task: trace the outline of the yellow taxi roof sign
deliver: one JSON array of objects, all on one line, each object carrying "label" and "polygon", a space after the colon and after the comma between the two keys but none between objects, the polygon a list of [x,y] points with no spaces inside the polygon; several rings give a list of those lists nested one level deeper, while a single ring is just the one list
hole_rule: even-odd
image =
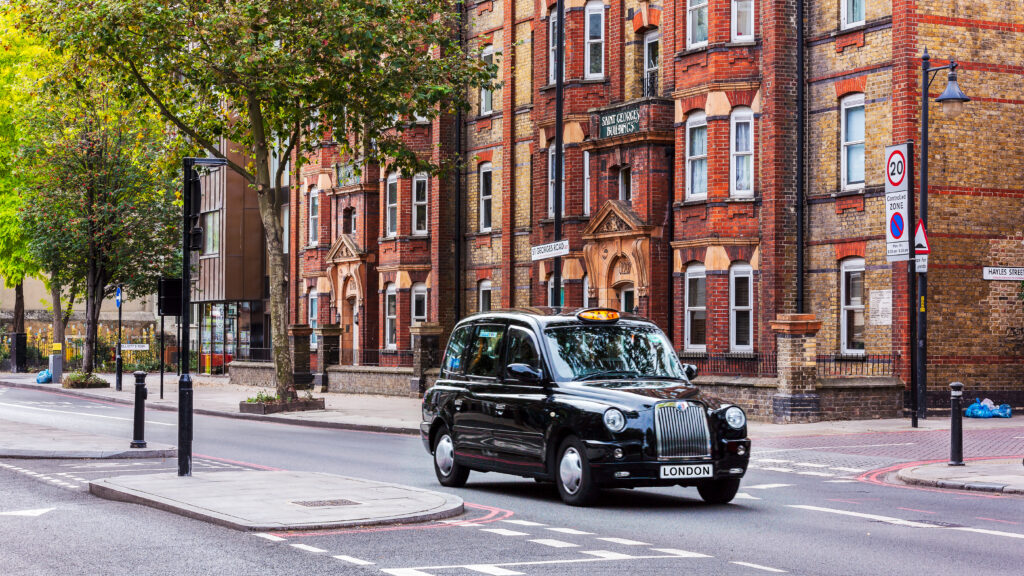
[{"label": "yellow taxi roof sign", "polygon": [[620,316],[619,312],[611,309],[593,309],[583,311],[577,314],[578,318],[585,321],[608,322],[613,322],[619,320]]}]

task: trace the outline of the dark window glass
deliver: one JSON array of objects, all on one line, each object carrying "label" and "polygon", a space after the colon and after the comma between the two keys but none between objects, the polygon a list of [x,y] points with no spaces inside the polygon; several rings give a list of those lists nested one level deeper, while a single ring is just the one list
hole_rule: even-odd
[{"label": "dark window glass", "polygon": [[465,362],[466,366],[465,371],[466,375],[485,377],[497,377],[501,366],[502,343],[505,330],[503,326],[490,325],[478,326],[469,347],[469,351]]},{"label": "dark window glass", "polygon": [[544,331],[554,372],[560,380],[611,378],[637,378],[646,377],[683,379],[682,369],[669,341],[660,330],[652,326],[618,324],[601,326],[578,326],[551,328]]},{"label": "dark window glass", "polygon": [[468,342],[469,337],[472,333],[472,327],[462,327],[455,331],[450,338],[445,354],[443,365],[446,376],[461,373],[461,365],[463,353]]},{"label": "dark window glass", "polygon": [[510,339],[509,342],[508,364],[521,363],[529,365],[535,368],[540,368],[540,362],[538,354],[532,338],[529,333],[522,329],[512,328],[509,334]]}]

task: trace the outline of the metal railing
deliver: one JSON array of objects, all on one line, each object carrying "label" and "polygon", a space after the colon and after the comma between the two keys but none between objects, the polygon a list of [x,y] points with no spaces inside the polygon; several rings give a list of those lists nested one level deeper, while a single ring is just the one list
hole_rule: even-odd
[{"label": "metal railing", "polygon": [[737,354],[714,355],[696,354],[689,352],[679,352],[680,361],[685,364],[691,364],[697,367],[698,375],[743,376],[753,377],[760,376],[775,376],[777,372],[777,356],[773,353]]},{"label": "metal railing", "polygon": [[658,70],[652,70],[647,72],[643,76],[643,93],[644,97],[649,97],[658,96]]},{"label": "metal railing", "polygon": [[250,348],[246,349],[240,349],[238,354],[235,359],[246,362],[257,362],[268,363],[273,361],[273,348]]},{"label": "metal railing", "polygon": [[899,352],[889,354],[841,355],[838,354],[818,355],[816,362],[818,377],[854,376],[877,377],[886,377],[893,376],[896,372],[897,362],[900,357]]}]

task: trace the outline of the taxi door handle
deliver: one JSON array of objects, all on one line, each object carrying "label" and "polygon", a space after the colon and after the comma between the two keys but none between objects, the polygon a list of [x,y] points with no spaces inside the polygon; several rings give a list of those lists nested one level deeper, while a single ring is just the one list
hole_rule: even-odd
[{"label": "taxi door handle", "polygon": [[497,404],[495,407],[496,411],[498,415],[502,415],[505,410],[507,406],[504,404]]},{"label": "taxi door handle", "polygon": [[454,403],[456,410],[460,410],[463,404],[463,400],[459,399],[454,401]]}]

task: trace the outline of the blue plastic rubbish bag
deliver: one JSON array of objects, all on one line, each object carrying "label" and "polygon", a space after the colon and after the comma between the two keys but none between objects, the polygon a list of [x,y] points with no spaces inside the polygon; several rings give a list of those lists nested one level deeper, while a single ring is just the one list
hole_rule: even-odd
[{"label": "blue plastic rubbish bag", "polygon": [[965,416],[971,418],[988,418],[997,417],[1008,418],[1012,417],[1012,411],[1010,405],[1006,404],[996,406],[989,400],[982,401],[976,398],[976,401],[965,410]]},{"label": "blue plastic rubbish bag", "polygon": [[36,381],[38,383],[52,383],[52,375],[49,369],[44,369],[46,370],[41,371],[37,374]]}]

